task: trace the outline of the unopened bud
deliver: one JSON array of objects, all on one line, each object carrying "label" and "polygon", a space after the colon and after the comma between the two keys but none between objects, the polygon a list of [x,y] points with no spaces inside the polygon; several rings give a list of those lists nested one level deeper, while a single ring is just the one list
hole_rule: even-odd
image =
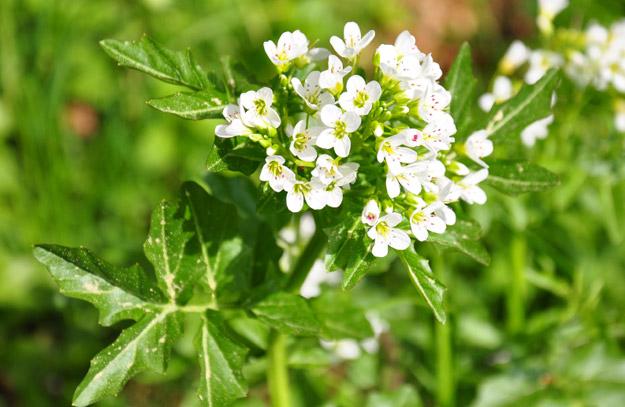
[{"label": "unopened bud", "polygon": [[382,124],[378,122],[374,122],[374,128],[373,132],[376,137],[381,137],[384,133],[384,129]]}]

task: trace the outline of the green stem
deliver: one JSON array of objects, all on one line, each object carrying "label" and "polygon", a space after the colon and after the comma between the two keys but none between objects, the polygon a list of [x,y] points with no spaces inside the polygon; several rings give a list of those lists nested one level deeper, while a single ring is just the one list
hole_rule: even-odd
[{"label": "green stem", "polygon": [[527,243],[521,234],[516,234],[513,238],[510,249],[511,251],[511,257],[512,279],[510,288],[508,291],[507,301],[508,315],[508,331],[512,334],[516,334],[522,331],[525,319],[525,313],[524,306],[526,286],[525,272],[527,248]]},{"label": "green stem", "polygon": [[[437,394],[437,405],[441,407],[449,407],[455,405],[455,383],[453,363],[451,325],[449,318],[446,323],[442,324],[434,319],[434,325],[436,348],[436,364]],[[436,276],[441,278],[445,271],[445,265],[441,255],[436,255],[433,260],[433,270]]]},{"label": "green stem", "polygon": [[270,342],[268,353],[268,382],[269,392],[271,396],[272,406],[277,407],[290,407],[289,380],[287,363],[286,336],[272,330]]},{"label": "green stem", "polygon": [[298,291],[305,280],[314,263],[319,257],[327,242],[327,238],[319,226],[317,227],[314,234],[297,260],[291,272],[286,288],[289,291]]}]

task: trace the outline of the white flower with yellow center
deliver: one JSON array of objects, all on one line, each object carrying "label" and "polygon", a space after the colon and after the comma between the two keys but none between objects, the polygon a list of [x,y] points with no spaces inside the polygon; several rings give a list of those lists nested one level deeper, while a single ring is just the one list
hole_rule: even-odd
[{"label": "white flower with yellow center", "polygon": [[295,180],[295,175],[288,167],[284,166],[285,160],[282,156],[277,155],[274,155],[266,157],[264,166],[262,167],[259,179],[265,182],[269,182],[270,187],[276,192],[280,192],[291,186]]},{"label": "white flower with yellow center", "polygon": [[437,212],[444,204],[438,201],[428,205],[427,206],[426,202],[419,198],[415,207],[410,217],[411,230],[416,239],[420,241],[426,241],[430,232],[440,234],[445,232],[447,224],[437,213]]},{"label": "white flower with yellow center", "polygon": [[265,41],[263,45],[266,53],[272,63],[280,69],[284,69],[296,58],[306,55],[308,51],[308,40],[304,34],[301,31],[297,30],[293,32],[284,32],[279,39],[277,45],[272,41]]},{"label": "white flower with yellow center", "polygon": [[375,36],[375,32],[372,30],[368,31],[364,36],[361,36],[360,28],[356,22],[347,22],[344,27],[344,39],[334,36],[330,37],[330,42],[337,54],[344,58],[351,59],[356,58],[365,47],[369,45]]},{"label": "white flower with yellow center", "polygon": [[415,195],[420,193],[423,187],[429,192],[437,189],[435,184],[431,182],[433,178],[442,177],[445,173],[445,167],[443,163],[437,160],[424,160],[393,170],[387,171],[386,182],[386,187],[389,197],[393,199],[400,195],[402,186],[407,191]]},{"label": "white flower with yellow center", "polygon": [[380,84],[376,81],[370,81],[368,84],[360,75],[355,75],[350,77],[346,85],[346,91],[340,96],[339,101],[340,106],[346,111],[354,112],[360,116],[368,115],[374,103],[378,101],[381,95],[382,91]]},{"label": "white flower with yellow center", "polygon": [[539,28],[543,33],[550,34],[553,32],[553,21],[556,16],[569,5],[569,0],[539,0],[539,14],[537,20],[537,24]]},{"label": "white flower with yellow center", "polygon": [[300,181],[296,181],[285,185],[285,190],[287,191],[287,195],[286,199],[287,207],[290,211],[295,213],[299,212],[303,209],[304,201],[312,210],[320,210],[326,206],[324,185],[315,180],[309,181]]},{"label": "white flower with yellow center", "polygon": [[304,101],[309,108],[313,110],[318,110],[325,105],[334,103],[334,97],[328,92],[322,89],[319,84],[320,72],[318,71],[312,71],[307,77],[304,84],[297,78],[292,78],[291,82],[294,90]]},{"label": "white flower with yellow center", "polygon": [[262,128],[270,127],[275,128],[279,127],[281,123],[280,115],[271,107],[273,102],[273,92],[269,87],[264,87],[256,91],[249,91],[240,95],[240,103],[246,112],[242,112],[243,121],[249,123],[255,127]]},{"label": "white flower with yellow center", "polygon": [[411,129],[405,130],[400,133],[404,136],[405,144],[411,147],[422,146],[426,148],[433,153],[449,149],[456,138],[452,136],[457,132],[452,116],[445,112],[439,112],[431,116],[431,120],[422,131],[417,129]]},{"label": "white flower with yellow center", "polygon": [[384,44],[378,47],[376,54],[379,59],[379,64],[380,68],[384,74],[392,78],[402,80],[408,80],[417,78],[421,72],[421,63],[425,55],[416,47],[414,37],[407,31],[403,31],[397,38],[394,45]]},{"label": "white flower with yellow center", "polygon": [[[368,237],[374,240],[374,244],[372,250],[372,254],[376,257],[385,257],[388,253],[389,246],[397,250],[406,250],[410,245],[411,241],[407,232],[396,227],[402,221],[402,217],[399,213],[391,212],[381,217],[378,211],[377,216],[377,220],[366,233]],[[371,210],[376,208],[368,208]]]},{"label": "white flower with yellow center", "polygon": [[325,192],[325,201],[328,207],[336,208],[341,205],[343,198],[343,189],[348,189],[350,184],[354,183],[356,180],[358,167],[360,166],[356,163],[347,163],[342,165],[338,166],[337,175],[331,182],[325,183],[320,180],[318,181],[324,184],[323,188]]},{"label": "white flower with yellow center", "polygon": [[320,112],[320,118],[322,122],[326,127],[319,135],[317,139],[317,146],[326,149],[333,148],[336,154],[340,157],[348,157],[351,147],[351,140],[349,135],[354,132],[360,127],[361,119],[355,112],[344,112],[335,105],[325,105]]},{"label": "white flower with yellow center", "polygon": [[321,72],[319,79],[319,86],[324,89],[327,89],[334,94],[337,95],[343,90],[343,78],[352,71],[352,67],[348,67],[344,68],[341,60],[337,57],[331,54],[328,58],[328,69]]},{"label": "white flower with yellow center", "polygon": [[424,120],[429,123],[436,119],[436,116],[446,108],[448,107],[451,102],[451,94],[442,86],[438,84],[435,84],[427,90],[425,97],[420,100],[418,109],[420,117]]},{"label": "white flower with yellow center", "polygon": [[379,163],[386,162],[390,170],[398,171],[402,163],[403,164],[407,164],[415,162],[418,156],[416,152],[410,148],[405,147],[406,141],[406,135],[402,132],[387,138],[380,144],[377,154],[377,159]]},{"label": "white flower with yellow center", "polygon": [[229,138],[237,136],[246,136],[252,134],[253,132],[243,121],[241,113],[242,108],[236,105],[230,104],[223,109],[223,115],[228,124],[216,126],[215,131],[216,136],[224,138]]},{"label": "white flower with yellow center", "polygon": [[313,162],[317,157],[317,152],[314,146],[318,135],[321,130],[321,127],[313,127],[306,129],[306,120],[300,120],[291,130],[291,143],[289,149],[295,156],[304,161],[309,162]]},{"label": "white flower with yellow center", "polygon": [[514,40],[504,55],[500,63],[500,70],[506,75],[510,75],[517,69],[527,61],[530,55],[530,50],[522,41]]}]

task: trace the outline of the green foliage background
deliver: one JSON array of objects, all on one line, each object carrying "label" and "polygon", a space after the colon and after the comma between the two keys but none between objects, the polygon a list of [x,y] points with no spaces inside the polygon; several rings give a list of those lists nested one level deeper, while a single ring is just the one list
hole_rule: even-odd
[{"label": "green foliage background", "polygon": [[[392,40],[398,31],[418,26],[421,17],[409,1],[389,0],[346,1],[244,0],[237,1],[3,0],[0,7],[0,405],[67,405],[88,367],[89,359],[114,339],[122,327],[98,328],[96,312],[84,303],[58,295],[49,275],[31,256],[33,243],[43,242],[88,247],[113,264],[145,263],[141,250],[151,211],[163,197],[175,196],[183,180],[202,176],[216,121],[189,122],[164,115],[148,107],[143,101],[175,92],[174,88],[127,70],[118,69],[97,44],[103,38],[135,39],[145,32],[173,49],[192,48],[198,61],[207,67],[228,53],[262,79],[272,75],[261,44],[285,30],[300,29],[313,39],[339,33],[347,19],[377,30],[378,39]],[[331,369],[326,366],[294,370],[295,395],[300,405],[360,405],[501,405],[625,405],[625,196],[623,140],[613,129],[610,104],[602,94],[589,90],[582,93],[564,80],[555,123],[548,139],[531,152],[508,146],[521,158],[529,158],[561,175],[561,185],[551,192],[508,198],[491,190],[489,203],[472,214],[481,222],[492,261],[487,268],[455,253],[438,272],[448,289],[448,324],[436,325],[424,302],[415,303],[414,291],[396,265],[366,278],[349,297],[351,301],[381,314],[389,322],[392,334],[385,335],[380,352]],[[176,349],[166,376],[142,375],[130,383],[120,398],[102,405],[178,405],[192,398],[195,373],[189,364],[193,337],[189,335]],[[450,34],[438,40],[448,49],[457,50],[462,39],[471,40],[483,89],[511,38],[522,35],[535,44],[534,33],[516,29],[512,18],[497,13],[496,2],[466,1],[477,16],[480,28],[467,39]],[[608,23],[625,14],[625,6],[620,0],[578,0],[557,21],[578,26],[593,19]],[[536,5],[529,2],[511,2],[521,19],[531,22]],[[247,405],[262,405],[267,391],[259,384]],[[250,366],[247,375],[260,383],[264,366]],[[451,345],[448,354],[440,351],[444,337]],[[93,122],[81,130],[80,120]]]}]

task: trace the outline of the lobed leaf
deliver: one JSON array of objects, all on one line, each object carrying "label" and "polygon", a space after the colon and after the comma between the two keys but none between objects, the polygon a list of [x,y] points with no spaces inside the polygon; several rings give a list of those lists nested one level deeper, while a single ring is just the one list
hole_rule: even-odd
[{"label": "lobed leaf", "polygon": [[172,114],[185,119],[195,120],[223,118],[222,112],[227,102],[226,96],[220,92],[215,90],[205,90],[192,93],[182,92],[160,98],[154,99],[147,101],[148,105],[162,112]]},{"label": "lobed leaf", "polygon": [[145,73],[163,81],[177,85],[181,85],[196,90],[206,89],[210,87],[206,74],[200,66],[196,64],[190,51],[183,52],[170,50],[161,46],[146,36],[137,41],[120,41],[112,39],[102,40],[100,44],[108,55],[117,61],[119,65],[131,68]]},{"label": "lobed leaf", "polygon": [[115,342],[96,355],[87,374],[76,390],[73,401],[74,406],[85,406],[100,400],[105,397],[117,395],[124,385],[131,377],[144,370],[152,370],[163,373],[166,368],[171,346],[181,330],[181,318],[174,308],[163,308],[161,312],[147,314],[138,322],[123,331]]},{"label": "lobed leaf", "polygon": [[528,192],[534,192],[543,191],[558,185],[560,180],[557,175],[544,168],[529,162],[515,161],[503,161],[498,160],[489,162],[489,175],[486,181],[487,184],[505,193],[512,195]]},{"label": "lobed leaf", "polygon": [[100,259],[86,249],[67,248],[55,245],[37,245],[34,250],[34,254],[38,261],[45,265],[60,288],[60,292],[69,297],[85,300],[94,305],[99,311],[99,321],[102,325],[109,326],[121,320],[130,319],[139,320],[148,312],[154,311],[156,303],[161,303],[164,299],[154,280],[147,276],[140,267],[122,268],[111,265]]},{"label": "lobed leaf", "polygon": [[144,245],[144,251],[148,259],[154,267],[158,285],[171,301],[182,303],[187,302],[192,293],[193,286],[202,271],[201,262],[198,258],[198,253],[192,253],[188,244],[194,233],[184,229],[184,208],[177,203],[173,204],[163,200],[153,212],[149,235]]},{"label": "lobed leaf", "polygon": [[491,139],[496,140],[502,140],[506,138],[517,138],[522,130],[530,124],[551,114],[552,108],[551,109],[552,94],[559,82],[559,75],[557,70],[551,69],[537,82],[532,85],[524,85],[516,96],[492,110],[488,117],[488,123],[486,127],[490,134]]},{"label": "lobed leaf", "polygon": [[458,221],[456,224],[450,227],[442,234],[430,234],[428,240],[430,242],[441,246],[455,249],[472,258],[476,261],[487,266],[490,262],[490,256],[485,248],[479,240],[481,236],[481,231],[479,225],[473,221]]},{"label": "lobed leaf", "polygon": [[261,321],[283,333],[305,336],[317,336],[320,331],[320,326],[311,309],[307,302],[301,297],[297,295],[284,292],[278,292],[271,295],[254,305],[251,310]]},{"label": "lobed leaf", "polygon": [[446,314],[444,308],[444,296],[446,289],[443,285],[436,280],[429,265],[429,262],[415,251],[413,247],[409,247],[407,250],[397,251],[399,256],[407,270],[411,281],[430,308],[439,322],[445,323],[446,319]]},{"label": "lobed leaf", "polygon": [[218,312],[208,311],[202,316],[202,324],[195,341],[201,370],[200,384],[198,390],[198,398],[208,406],[223,406],[228,405],[234,400],[245,397],[247,393],[247,384],[242,372],[247,351],[246,347],[240,344],[238,340],[234,338],[230,330],[224,323]]}]

